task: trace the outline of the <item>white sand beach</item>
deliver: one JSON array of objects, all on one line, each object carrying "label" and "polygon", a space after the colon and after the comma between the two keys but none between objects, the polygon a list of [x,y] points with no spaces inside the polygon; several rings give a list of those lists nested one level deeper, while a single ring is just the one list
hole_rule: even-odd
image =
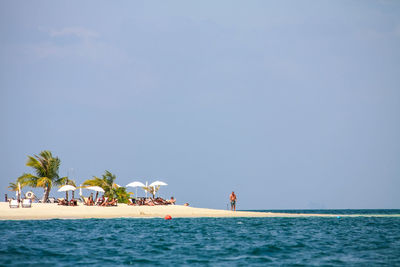
[{"label": "white sand beach", "polygon": [[[190,207],[180,205],[158,206],[131,206],[124,204],[119,204],[115,207],[109,207],[87,206],[80,204],[74,207],[66,206],[60,206],[56,204],[51,204],[33,203],[31,208],[10,208],[8,202],[0,202],[0,220],[25,220],[48,219],[72,219],[95,218],[164,218],[167,214],[173,218],[184,217],[302,217],[306,216],[331,217],[337,217],[337,214],[301,214],[258,212],[237,211],[235,212],[224,210],[210,209]],[[361,216],[359,215],[339,215],[342,216]],[[367,215],[370,216],[381,216],[379,215]]]},{"label": "white sand beach", "polygon": [[57,218],[64,219],[93,218],[119,218],[123,217],[136,218],[157,217],[164,218],[167,214],[173,217],[262,217],[273,215],[269,213],[249,212],[234,212],[225,210],[221,210],[198,208],[189,207],[181,205],[155,206],[132,206],[124,204],[119,204],[113,207],[87,206],[80,203],[78,206],[62,206],[55,204],[51,204],[33,203],[31,208],[10,208],[7,202],[0,202],[0,219],[7,220],[40,219],[53,219]]}]

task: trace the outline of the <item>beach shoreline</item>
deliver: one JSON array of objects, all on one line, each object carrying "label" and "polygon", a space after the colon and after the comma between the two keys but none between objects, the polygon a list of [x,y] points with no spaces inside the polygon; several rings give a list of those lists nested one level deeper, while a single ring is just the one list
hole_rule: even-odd
[{"label": "beach shoreline", "polygon": [[350,215],[325,214],[284,213],[266,212],[235,211],[212,209],[189,207],[181,205],[155,206],[131,206],[124,204],[118,204],[118,206],[112,207],[86,206],[80,203],[78,206],[62,206],[54,204],[33,203],[31,208],[10,208],[8,202],[0,202],[0,220],[38,220],[61,219],[88,219],[95,218],[99,219],[114,218],[164,218],[167,214],[174,218],[190,218],[213,217],[217,218],[250,217],[360,217],[400,217],[400,214],[388,215],[358,215],[354,214]]}]

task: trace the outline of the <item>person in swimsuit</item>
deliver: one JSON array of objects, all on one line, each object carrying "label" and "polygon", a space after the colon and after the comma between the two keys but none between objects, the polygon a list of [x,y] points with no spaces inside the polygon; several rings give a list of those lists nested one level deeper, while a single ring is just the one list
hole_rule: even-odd
[{"label": "person in swimsuit", "polygon": [[237,198],[234,192],[232,191],[231,195],[230,193],[230,198],[231,210],[237,211],[236,210],[236,202]]},{"label": "person in swimsuit", "polygon": [[169,200],[167,200],[169,204],[175,205],[176,199],[173,198],[175,197],[171,197],[171,199]]},{"label": "person in swimsuit", "polygon": [[87,205],[89,206],[93,206],[94,204],[93,198],[93,194],[92,192],[87,201]]}]

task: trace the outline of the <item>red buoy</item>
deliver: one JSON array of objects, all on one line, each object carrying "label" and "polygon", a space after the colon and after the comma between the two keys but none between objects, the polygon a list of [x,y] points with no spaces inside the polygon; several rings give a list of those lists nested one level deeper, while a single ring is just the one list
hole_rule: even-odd
[{"label": "red buoy", "polygon": [[170,215],[166,215],[165,218],[165,220],[171,220],[172,218]]}]

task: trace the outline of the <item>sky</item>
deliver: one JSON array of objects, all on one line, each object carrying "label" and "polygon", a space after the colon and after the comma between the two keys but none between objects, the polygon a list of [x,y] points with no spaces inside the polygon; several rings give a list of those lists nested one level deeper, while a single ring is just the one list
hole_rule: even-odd
[{"label": "sky", "polygon": [[[133,181],[152,182],[159,179],[169,184],[159,190],[160,195],[166,198],[174,196],[180,204],[188,202],[191,206],[226,209],[232,190],[238,195],[238,209],[315,209],[400,208],[400,1],[392,1],[165,1],[17,1],[0,1],[0,193],[2,202],[6,193],[13,195],[6,187],[23,173],[32,171],[25,164],[28,156],[48,150],[61,159],[60,176],[69,176],[79,184],[108,170],[117,176],[117,184],[125,185]],[[58,197],[64,195],[53,189],[50,195]]]}]

